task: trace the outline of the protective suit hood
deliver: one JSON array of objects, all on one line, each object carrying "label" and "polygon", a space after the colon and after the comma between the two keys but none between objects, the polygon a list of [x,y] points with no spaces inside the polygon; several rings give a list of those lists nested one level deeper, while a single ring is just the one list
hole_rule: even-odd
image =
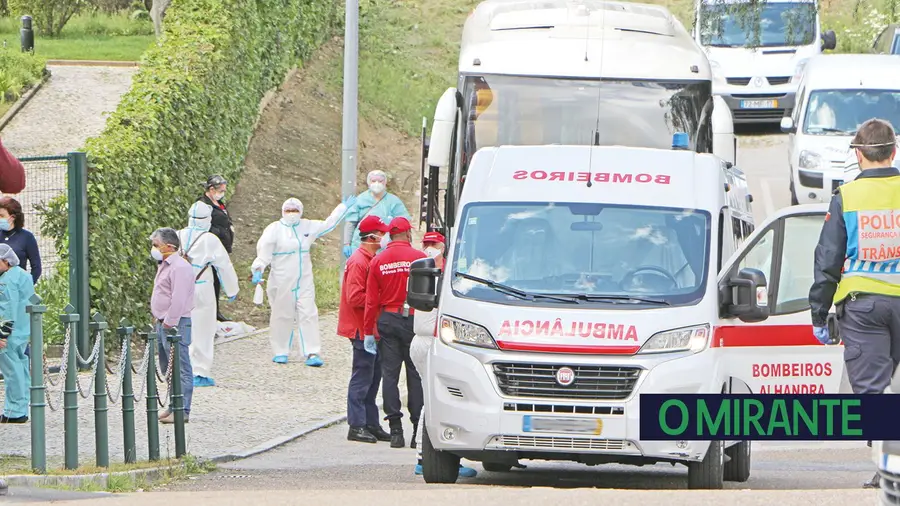
[{"label": "protective suit hood", "polygon": [[189,220],[188,227],[196,230],[209,231],[211,227],[211,223],[212,207],[204,202],[198,201],[189,209]]}]

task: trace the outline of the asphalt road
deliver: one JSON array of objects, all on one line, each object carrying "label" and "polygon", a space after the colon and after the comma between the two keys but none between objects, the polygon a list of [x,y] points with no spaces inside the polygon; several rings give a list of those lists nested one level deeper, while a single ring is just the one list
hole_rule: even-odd
[{"label": "asphalt road", "polygon": [[[523,462],[528,467],[507,473],[486,472],[476,463],[469,463],[480,472],[474,479],[460,479],[456,485],[425,485],[421,477],[414,475],[415,449],[391,449],[386,442],[375,445],[346,442],[346,425],[339,425],[313,434],[265,454],[220,466],[219,470],[146,493],[104,499],[101,504],[127,505],[188,502],[192,504],[293,504],[297,503],[391,505],[416,501],[433,505],[477,502],[481,504],[539,503],[596,504],[606,498],[621,506],[667,500],[685,504],[735,504],[844,505],[852,502],[875,503],[875,492],[859,486],[874,473],[870,449],[860,443],[827,442],[794,444],[754,443],[751,479],[745,483],[726,483],[724,491],[686,491],[686,467],[661,465],[639,467],[609,465],[593,467],[568,463]],[[778,133],[776,127],[743,129],[739,142],[737,165],[747,174],[757,222],[789,203],[786,137]]]}]

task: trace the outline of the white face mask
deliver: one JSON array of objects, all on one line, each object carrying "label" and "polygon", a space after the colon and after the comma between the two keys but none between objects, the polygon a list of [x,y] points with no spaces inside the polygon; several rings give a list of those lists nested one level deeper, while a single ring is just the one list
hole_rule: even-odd
[{"label": "white face mask", "polygon": [[391,241],[390,236],[386,235],[382,237],[380,242],[380,246],[382,249],[386,247]]},{"label": "white face mask", "polygon": [[225,194],[223,191],[222,193],[218,193],[214,194],[216,201],[221,201],[224,199],[225,195]]},{"label": "white face mask", "polygon": [[441,250],[438,249],[433,247],[428,247],[424,249],[424,252],[428,257],[433,259],[438,257],[441,253]]},{"label": "white face mask", "polygon": [[151,256],[154,260],[159,261],[163,261],[164,257],[163,258],[163,254],[157,247],[156,249],[155,247],[151,249]]},{"label": "white face mask", "polygon": [[369,185],[369,190],[374,194],[379,195],[384,192],[385,188],[385,184],[380,182],[374,182]]},{"label": "white face mask", "polygon": [[298,213],[288,213],[283,215],[282,221],[289,226],[293,226],[299,223],[301,219],[301,215]]}]

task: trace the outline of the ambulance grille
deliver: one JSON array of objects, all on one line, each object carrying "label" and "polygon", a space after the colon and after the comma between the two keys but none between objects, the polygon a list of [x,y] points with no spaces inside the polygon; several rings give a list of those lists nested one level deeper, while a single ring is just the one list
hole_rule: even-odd
[{"label": "ambulance grille", "polygon": [[494,363],[492,367],[501,391],[505,396],[533,398],[559,398],[593,400],[622,400],[627,398],[633,390],[642,369],[638,367],[596,366],[569,366],[575,373],[575,380],[569,386],[562,386],[556,380],[557,369],[567,366],[547,364]]},{"label": "ambulance grille", "polygon": [[751,80],[751,77],[734,77],[730,78],[726,78],[728,84],[733,85],[744,86],[748,85]]},{"label": "ambulance grille", "polygon": [[496,437],[488,444],[488,448],[531,449],[553,449],[576,450],[624,450],[627,443],[623,440],[610,439],[565,437],[501,435]]},{"label": "ambulance grille", "polygon": [[881,504],[895,504],[900,505],[900,475],[894,474],[883,470],[879,470],[878,473],[880,477],[880,486]]}]

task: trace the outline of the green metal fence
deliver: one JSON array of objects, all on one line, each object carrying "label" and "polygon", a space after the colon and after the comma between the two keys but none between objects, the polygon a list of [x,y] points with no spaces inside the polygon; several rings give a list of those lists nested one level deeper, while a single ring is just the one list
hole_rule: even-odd
[{"label": "green metal fence", "polygon": [[[48,157],[28,157],[20,159],[25,167],[26,177],[26,188],[21,193],[11,196],[20,202],[25,216],[25,228],[30,231],[36,236],[41,256],[43,275],[49,275],[54,271],[60,259],[60,255],[56,248],[52,239],[44,236],[41,232],[42,221],[38,209],[57,197],[66,193],[67,189],[67,179],[69,167],[69,156],[50,156]],[[30,264],[27,270],[31,270]]]}]

